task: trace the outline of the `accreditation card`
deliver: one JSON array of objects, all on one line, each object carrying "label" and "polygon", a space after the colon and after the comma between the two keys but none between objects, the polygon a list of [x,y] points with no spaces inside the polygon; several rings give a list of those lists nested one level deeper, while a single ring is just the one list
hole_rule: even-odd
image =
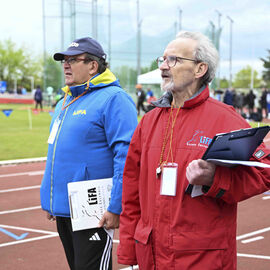
[{"label": "accreditation card", "polygon": [[160,193],[161,195],[174,196],[176,195],[177,177],[178,164],[176,163],[168,163],[165,165],[163,165],[161,179],[161,186]]},{"label": "accreditation card", "polygon": [[53,144],[57,133],[59,127],[61,122],[59,118],[60,117],[57,117],[54,122],[49,136],[48,141],[49,144]]}]

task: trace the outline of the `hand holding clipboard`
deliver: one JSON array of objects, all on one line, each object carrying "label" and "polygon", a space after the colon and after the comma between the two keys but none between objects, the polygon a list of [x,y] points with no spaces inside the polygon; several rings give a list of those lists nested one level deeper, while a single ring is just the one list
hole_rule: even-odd
[{"label": "hand holding clipboard", "polygon": [[[262,143],[264,138],[270,130],[270,126],[262,126],[264,127],[251,128],[234,131],[228,133],[224,133],[215,135],[209,146],[206,150],[202,158],[204,160],[212,162],[218,165],[230,167],[238,165],[269,167],[270,167],[268,164],[266,164],[254,161],[248,161],[258,146]],[[193,190],[193,185],[189,184],[186,190],[186,193],[191,194]]]}]

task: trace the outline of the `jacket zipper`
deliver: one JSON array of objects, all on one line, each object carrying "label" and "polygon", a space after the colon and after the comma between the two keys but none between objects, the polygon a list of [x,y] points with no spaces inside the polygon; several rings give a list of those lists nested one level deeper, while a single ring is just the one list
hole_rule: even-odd
[{"label": "jacket zipper", "polygon": [[53,177],[54,167],[55,155],[57,143],[60,132],[66,115],[68,110],[68,107],[65,111],[63,118],[61,121],[61,123],[56,135],[54,146],[53,153],[52,163],[51,170],[51,182],[50,199],[50,210],[53,216]]}]

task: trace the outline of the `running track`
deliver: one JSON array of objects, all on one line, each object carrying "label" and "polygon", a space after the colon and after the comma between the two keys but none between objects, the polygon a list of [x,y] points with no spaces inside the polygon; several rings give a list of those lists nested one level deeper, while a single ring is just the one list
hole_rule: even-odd
[{"label": "running track", "polygon": [[[28,163],[0,166],[0,269],[7,270],[41,270],[49,269],[66,270],[68,268],[62,246],[56,232],[55,223],[46,219],[46,214],[40,209],[39,194],[39,189],[46,162],[36,162],[34,163]],[[238,270],[270,270],[270,219],[269,215],[270,201],[270,191],[240,203],[238,213],[238,231],[237,235],[238,251]],[[116,251],[118,243],[118,231],[116,231],[113,252],[113,269],[128,269],[127,266],[117,264],[116,259]]]}]

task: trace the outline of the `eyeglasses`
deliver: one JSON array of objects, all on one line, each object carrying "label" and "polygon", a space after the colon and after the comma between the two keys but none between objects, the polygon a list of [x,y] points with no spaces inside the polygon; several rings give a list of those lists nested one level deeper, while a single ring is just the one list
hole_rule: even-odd
[{"label": "eyeglasses", "polygon": [[198,61],[193,59],[181,57],[174,56],[170,56],[164,57],[166,56],[161,56],[156,59],[156,60],[159,68],[166,60],[168,65],[171,68],[175,66],[177,62],[178,62],[182,63],[184,59],[185,60],[191,61],[195,62],[199,62]]},{"label": "eyeglasses", "polygon": [[67,63],[70,65],[71,65],[77,62],[82,61],[86,61],[91,59],[85,58],[71,57],[66,59],[61,60],[61,62],[62,64]]}]

